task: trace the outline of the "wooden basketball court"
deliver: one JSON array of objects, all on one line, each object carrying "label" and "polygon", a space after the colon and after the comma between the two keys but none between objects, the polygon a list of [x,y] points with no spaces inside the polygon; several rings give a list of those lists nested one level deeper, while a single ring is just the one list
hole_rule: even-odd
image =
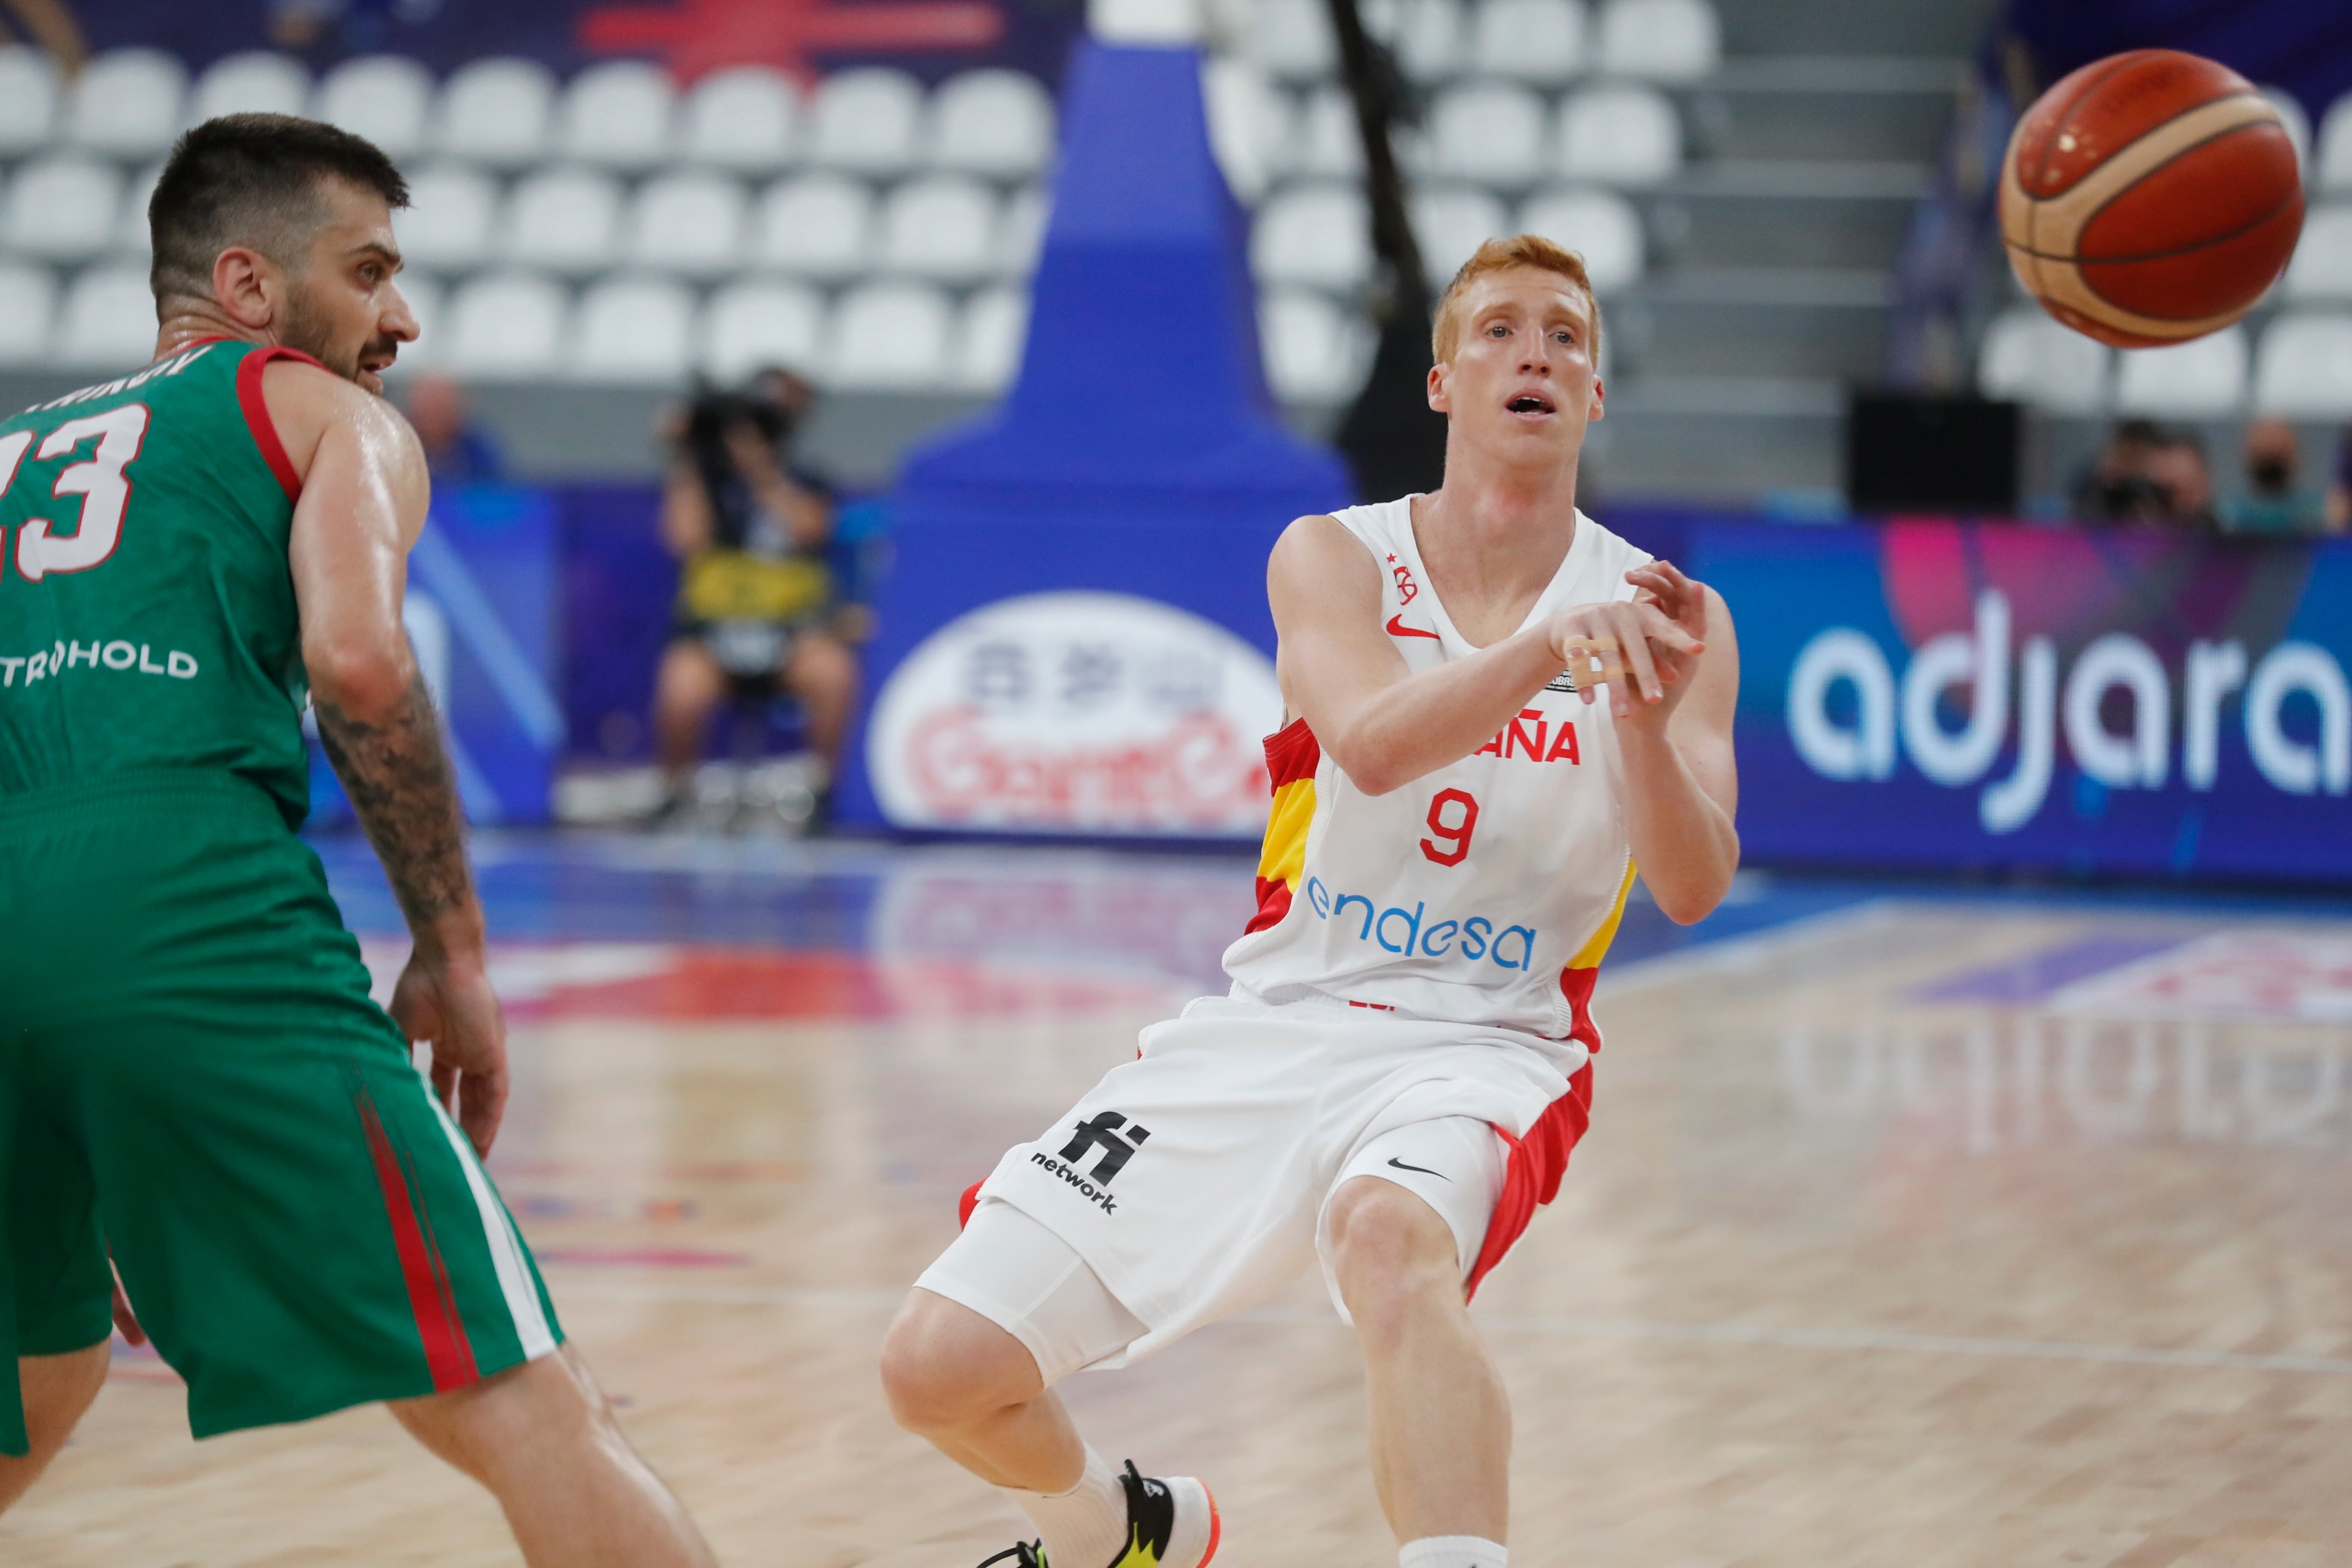
[{"label": "wooden basketball court", "polygon": [[[2339,907],[2001,900],[1768,884],[1689,942],[1639,910],[1603,979],[1595,1121],[1560,1197],[1477,1303],[1516,1402],[1514,1561],[1532,1568],[2337,1567],[2352,1553],[2352,914]],[[872,1370],[879,1336],[908,1283],[953,1233],[955,1194],[1132,1049],[1134,1030],[1208,980],[1249,904],[1247,867],[1237,860],[619,842],[483,847],[520,1086],[492,1166],[541,1259],[564,1322],[728,1563],[810,1568],[966,1568],[1015,1538],[1019,1516],[887,1420]],[[430,1563],[444,1568],[516,1562],[490,1501],[415,1450],[380,1410],[192,1445],[175,1378],[120,1344],[115,1374],[71,1450],[0,1529],[0,1562],[53,1568]],[[1364,1468],[1360,1376],[1350,1336],[1310,1281],[1125,1373],[1080,1375],[1068,1392],[1106,1453],[1206,1477],[1221,1496],[1232,1568],[1393,1563]],[[396,929],[354,846],[329,851],[355,926]]]}]

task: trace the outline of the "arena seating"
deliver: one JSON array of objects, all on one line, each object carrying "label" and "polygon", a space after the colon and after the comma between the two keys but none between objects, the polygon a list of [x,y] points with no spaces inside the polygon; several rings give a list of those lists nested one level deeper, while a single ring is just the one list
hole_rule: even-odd
[{"label": "arena seating", "polygon": [[2177,418],[2225,416],[2238,411],[2247,399],[2249,351],[2245,328],[2233,326],[2189,342],[2170,346],[2122,352],[2116,389],[2116,406],[2120,412]]}]

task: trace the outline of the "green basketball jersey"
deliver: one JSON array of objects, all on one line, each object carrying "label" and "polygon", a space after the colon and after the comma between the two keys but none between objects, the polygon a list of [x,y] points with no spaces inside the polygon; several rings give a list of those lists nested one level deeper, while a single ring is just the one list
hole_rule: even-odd
[{"label": "green basketball jersey", "polygon": [[260,395],[263,366],[290,352],[217,339],[190,346],[131,375],[77,392],[0,422],[0,798],[155,768],[220,770],[245,776],[270,794],[290,826],[309,809],[308,759],[299,721],[308,691],[288,549],[297,483]]}]

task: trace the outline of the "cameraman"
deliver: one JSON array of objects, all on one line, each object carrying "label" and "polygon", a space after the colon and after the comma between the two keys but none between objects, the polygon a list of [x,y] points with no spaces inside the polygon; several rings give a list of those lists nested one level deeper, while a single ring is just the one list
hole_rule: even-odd
[{"label": "cameraman", "polygon": [[826,628],[834,608],[834,586],[825,554],[833,534],[834,500],[824,482],[790,468],[782,456],[794,423],[813,395],[804,381],[779,370],[757,376],[750,391],[703,393],[674,423],[661,521],[663,542],[682,562],[673,632],[657,673],[654,720],[666,787],[665,816],[684,805],[714,710],[723,699],[791,694],[803,705],[810,743],[824,772],[819,783],[820,819],[856,693],[859,669],[847,644]]}]

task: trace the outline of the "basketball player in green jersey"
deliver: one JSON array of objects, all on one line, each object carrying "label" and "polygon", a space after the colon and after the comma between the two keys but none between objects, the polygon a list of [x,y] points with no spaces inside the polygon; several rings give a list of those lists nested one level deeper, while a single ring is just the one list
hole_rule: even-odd
[{"label": "basketball player in green jersey", "polygon": [[[399,291],[391,211],[407,197],[400,174],[372,144],[313,121],[242,114],[197,126],[175,148],[150,205],[160,340],[146,368],[0,422],[0,1508],[16,1499],[60,1448],[107,1373],[111,1306],[187,1380],[190,1424],[198,1437],[382,1400],[422,1443],[497,1495],[530,1563],[567,1567],[709,1564],[695,1526],[621,1436],[584,1363],[562,1338],[530,1255],[478,1160],[496,1135],[508,1087],[501,1013],[484,973],[484,924],[462,844],[463,823],[432,705],[401,627],[405,561],[427,510],[426,468],[415,434],[381,396],[381,374],[417,329]],[[387,1014],[377,1006],[317,858],[295,835],[309,797],[301,713],[307,692],[329,754],[382,861],[415,942]],[[411,1065],[410,1040],[432,1043],[432,1085]],[[113,1298],[110,1252],[129,1307]]]}]

